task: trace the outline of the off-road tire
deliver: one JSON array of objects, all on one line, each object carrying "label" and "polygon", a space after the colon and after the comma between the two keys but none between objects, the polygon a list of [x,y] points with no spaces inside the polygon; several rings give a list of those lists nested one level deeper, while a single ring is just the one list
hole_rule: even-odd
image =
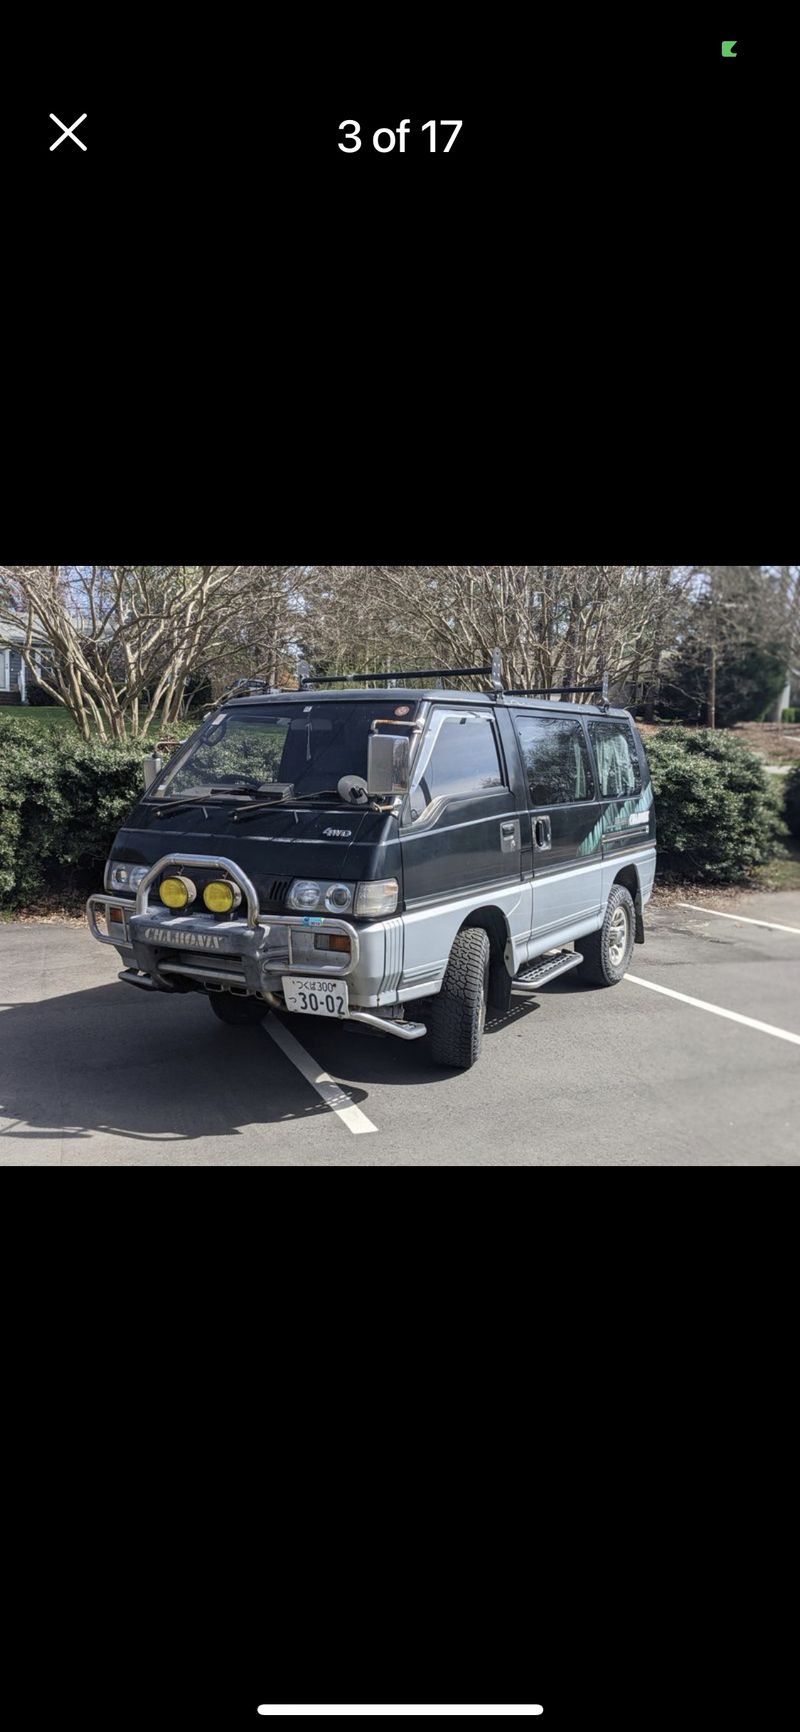
[{"label": "off-road tire", "polygon": [[224,992],[209,995],[209,1002],[212,1010],[219,1020],[229,1025],[240,1026],[251,1026],[260,1023],[268,1013],[270,1006],[266,1003],[254,997],[237,997]]},{"label": "off-road tire", "polygon": [[[603,927],[596,933],[577,942],[575,948],[583,955],[584,963],[576,976],[576,981],[607,987],[616,985],[623,979],[629,967],[635,943],[636,911],[632,896],[623,886],[617,885],[611,889]],[[628,934],[621,956],[618,941],[623,917],[627,920]]]},{"label": "off-road tire", "polygon": [[441,992],[433,999],[427,1020],[429,1050],[434,1063],[447,1068],[467,1070],[475,1064],[480,1054],[487,1010],[491,949],[489,937],[482,928],[467,928],[459,933],[453,945]]}]

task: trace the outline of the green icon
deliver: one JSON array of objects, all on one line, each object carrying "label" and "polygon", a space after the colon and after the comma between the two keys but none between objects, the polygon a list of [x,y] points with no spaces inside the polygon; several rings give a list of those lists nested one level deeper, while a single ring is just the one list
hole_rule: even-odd
[{"label": "green icon", "polygon": [[732,41],[723,41],[722,46],[722,57],[737,57],[734,51],[736,46],[736,40]]}]

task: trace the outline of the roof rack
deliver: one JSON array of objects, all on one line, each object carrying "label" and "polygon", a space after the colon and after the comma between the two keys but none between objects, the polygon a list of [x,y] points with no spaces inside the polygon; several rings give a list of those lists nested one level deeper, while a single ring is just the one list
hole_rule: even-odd
[{"label": "roof rack", "polygon": [[268,680],[260,678],[254,678],[247,677],[239,680],[203,713],[209,716],[231,699],[246,696],[252,693],[281,695],[281,688],[276,687]]},{"label": "roof rack", "polygon": [[599,696],[602,707],[609,708],[609,676],[604,674],[601,686],[576,686],[559,688],[515,689],[507,692],[505,696],[512,697],[548,698],[556,696],[562,697],[575,696]]},{"label": "roof rack", "polygon": [[[466,678],[485,678],[491,681],[493,699],[513,698],[596,697],[600,707],[609,708],[609,675],[604,675],[601,684],[590,686],[503,689],[502,652],[496,649],[488,666],[463,668],[442,668],[427,670],[394,670],[379,674],[358,674],[338,676],[314,676],[307,661],[299,661],[297,671],[299,692],[325,685],[354,685],[379,686],[385,683],[389,687],[400,681],[407,683],[427,679]],[[252,694],[286,696],[286,691],[264,678],[248,677],[239,680],[207,710],[208,715],[232,699]]]},{"label": "roof rack", "polygon": [[397,681],[409,682],[433,678],[453,678],[484,677],[491,680],[494,696],[499,697],[503,695],[501,650],[497,649],[493,652],[491,665],[482,667],[434,669],[430,670],[392,670],[381,674],[313,677],[307,663],[301,662],[298,667],[298,678],[299,690],[303,691],[317,685],[329,685],[333,684],[379,686],[385,681],[388,685]]}]

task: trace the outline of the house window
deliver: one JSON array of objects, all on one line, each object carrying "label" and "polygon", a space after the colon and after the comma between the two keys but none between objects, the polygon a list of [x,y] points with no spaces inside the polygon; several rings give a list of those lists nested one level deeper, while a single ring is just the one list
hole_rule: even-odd
[{"label": "house window", "polygon": [[0,650],[0,690],[9,691],[10,671],[10,652],[6,650]]}]

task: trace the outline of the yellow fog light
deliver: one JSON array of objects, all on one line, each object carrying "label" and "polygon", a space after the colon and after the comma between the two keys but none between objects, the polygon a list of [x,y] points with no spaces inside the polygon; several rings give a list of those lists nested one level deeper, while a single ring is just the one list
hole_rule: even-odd
[{"label": "yellow fog light", "polygon": [[186,907],[190,901],[194,900],[196,893],[195,887],[189,880],[182,877],[170,877],[163,881],[160,888],[160,896],[163,903],[171,909],[180,909]]},{"label": "yellow fog light", "polygon": [[218,914],[224,914],[230,912],[241,897],[237,894],[235,886],[228,882],[221,882],[217,881],[209,884],[204,888],[203,895],[204,902],[209,911]]}]

